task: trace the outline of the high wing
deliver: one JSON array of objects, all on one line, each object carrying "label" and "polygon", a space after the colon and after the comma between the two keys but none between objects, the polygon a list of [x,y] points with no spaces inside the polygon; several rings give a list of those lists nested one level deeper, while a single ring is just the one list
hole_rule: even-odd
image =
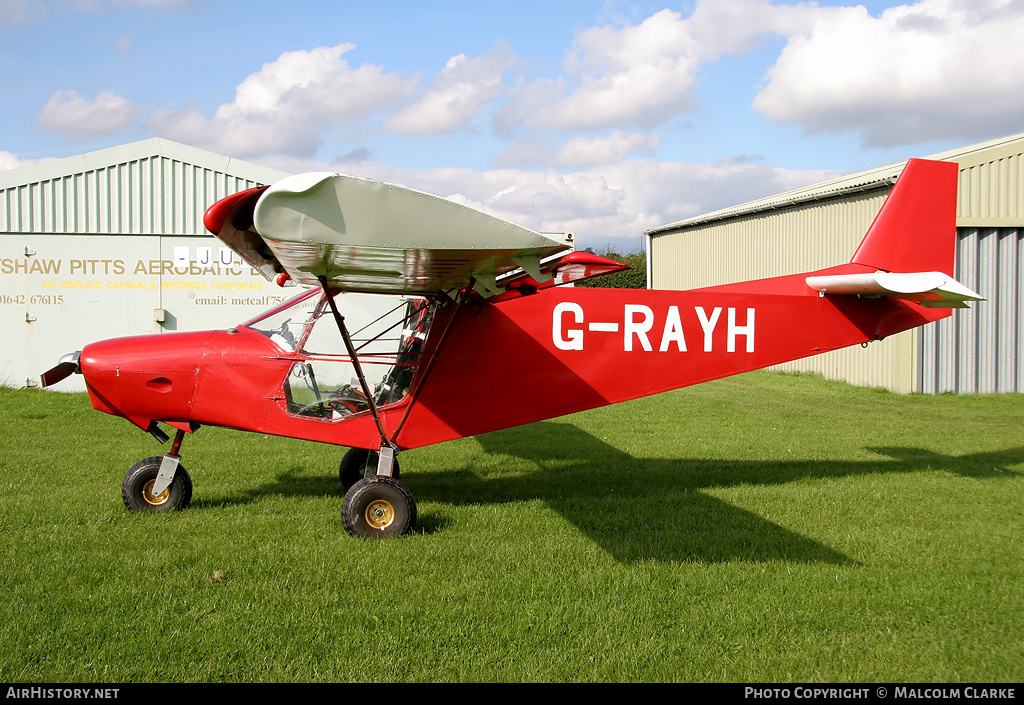
[{"label": "high wing", "polygon": [[555,276],[551,262],[572,251],[572,234],[543,234],[453,201],[384,182],[334,173],[317,172],[294,175],[270,186],[240,192],[214,203],[203,218],[207,228],[270,281],[284,274],[301,285],[317,285],[323,276],[332,289],[359,292],[429,295],[461,287],[472,281],[478,293],[488,297],[504,292],[519,270],[535,282],[550,282]]}]

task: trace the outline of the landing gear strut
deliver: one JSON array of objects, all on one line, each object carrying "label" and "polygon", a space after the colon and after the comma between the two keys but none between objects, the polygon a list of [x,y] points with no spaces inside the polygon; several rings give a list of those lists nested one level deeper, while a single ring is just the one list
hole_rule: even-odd
[{"label": "landing gear strut", "polygon": [[[394,458],[397,449],[388,438],[377,409],[376,401],[372,394],[367,394],[367,403],[381,440],[380,449],[376,453],[376,463],[371,462],[370,451],[350,452],[343,459],[340,469],[341,479],[347,491],[342,510],[343,523],[347,531],[354,536],[379,537],[408,533],[416,521],[416,502],[406,486],[398,480],[398,466]],[[319,281],[340,333],[361,389],[369,390],[358,354],[352,342],[343,317],[339,311],[325,276],[318,276]]]},{"label": "landing gear strut", "polygon": [[[376,475],[379,461],[379,454],[375,451],[359,448],[352,448],[344,455],[339,468],[339,476],[346,493],[360,479]],[[392,461],[391,477],[397,480],[401,474],[397,458]]]}]

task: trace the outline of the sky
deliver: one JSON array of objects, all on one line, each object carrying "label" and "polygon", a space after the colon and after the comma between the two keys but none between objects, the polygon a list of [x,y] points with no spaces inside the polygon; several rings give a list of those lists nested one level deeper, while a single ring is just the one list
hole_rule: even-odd
[{"label": "sky", "polygon": [[819,1],[691,0],[680,2],[557,0],[415,2],[152,0],[0,0],[0,58],[4,104],[0,116],[0,171],[158,136],[288,172],[333,171],[389,181],[458,201],[541,231],[576,233],[577,247],[635,252],[650,228],[850,173],[1024,132],[1024,0]]}]

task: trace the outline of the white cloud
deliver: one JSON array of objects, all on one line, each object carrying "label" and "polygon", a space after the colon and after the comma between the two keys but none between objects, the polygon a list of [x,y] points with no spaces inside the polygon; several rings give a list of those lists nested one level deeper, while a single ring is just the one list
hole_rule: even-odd
[{"label": "white cloud", "polygon": [[579,33],[565,62],[565,70],[574,80],[575,84],[569,94],[551,102],[550,96],[566,89],[565,82],[540,81],[529,86],[521,99],[530,111],[524,118],[525,126],[535,129],[577,130],[636,125],[648,127],[661,123],[678,113],[693,109],[697,103],[693,92],[699,61],[695,44],[680,13],[664,10],[648,18],[639,25],[620,28],[606,26],[589,28]]},{"label": "white cloud", "polygon": [[652,156],[661,145],[661,136],[651,135],[615,129],[608,137],[577,137],[560,146],[556,145],[552,139],[541,137],[530,138],[512,144],[497,157],[498,163],[510,166],[533,166],[540,165],[561,168],[589,167],[617,162],[633,154],[640,153]]},{"label": "white cloud", "polygon": [[464,53],[452,57],[421,99],[393,117],[385,123],[385,128],[397,133],[429,135],[453,132],[465,126],[477,113],[484,104],[503,95],[508,90],[502,81],[502,74],[514,65],[515,59],[511,49],[506,42],[501,42],[484,56],[469,59]]},{"label": "white cloud", "polygon": [[1018,132],[1024,120],[1024,44],[1014,38],[1024,36],[1024,5],[1018,0],[922,0],[914,4],[891,8],[874,18],[864,7],[810,8],[816,19],[809,28],[792,36],[767,76],[768,82],[754,102],[755,108],[774,121],[801,125],[809,133],[858,130],[866,147],[884,147],[940,139],[968,139]]},{"label": "white cloud", "polygon": [[16,25],[24,23],[41,16],[43,8],[41,8],[39,3],[32,0],[0,0],[0,25]]},{"label": "white cloud", "polygon": [[286,52],[248,77],[237,88],[234,102],[219,106],[211,117],[192,107],[160,112],[150,118],[148,125],[155,133],[176,140],[240,157],[277,153],[303,157],[312,157],[322,144],[324,133],[340,126],[358,125],[379,111],[392,108],[408,100],[415,89],[417,78],[405,79],[370,63],[354,68],[341,56],[355,48],[353,44],[341,44],[334,47],[320,47],[310,50]]},{"label": "white cloud", "polygon": [[132,56],[133,52],[133,38],[131,34],[127,34],[120,37],[114,41],[113,45],[118,54],[126,58]]},{"label": "white cloud", "polygon": [[[774,4],[766,0],[701,0],[689,18],[667,8],[638,23],[590,27],[579,32],[566,56],[562,76],[537,79],[521,87],[515,98],[494,115],[497,132],[510,138],[531,132],[650,128],[698,108],[701,69],[727,55],[747,54],[770,36],[786,37],[787,43],[754,101],[754,108],[775,122],[801,125],[807,133],[859,131],[866,147],[889,147],[933,140],[978,139],[1021,131],[1024,114],[1024,44],[1014,38],[1024,35],[1024,3],[1020,0],[923,0],[891,8],[874,18],[863,6],[820,6],[815,3]],[[536,161],[556,150],[552,138],[532,136],[513,145],[502,157],[506,163]]]},{"label": "white cloud", "polygon": [[767,36],[787,36],[808,30],[819,14],[815,4],[777,5],[768,0],[701,0],[690,17],[685,21],[687,32],[694,42],[695,50],[702,62],[710,62],[727,55],[739,55],[756,49]]},{"label": "white cloud", "polygon": [[116,94],[111,90],[101,91],[92,102],[73,90],[59,90],[52,95],[36,117],[34,121],[44,129],[71,139],[83,141],[98,136],[115,134],[130,126],[145,112],[144,108]]},{"label": "white cloud", "polygon": [[285,158],[261,159],[265,165],[291,172],[334,170],[395,183],[460,202],[540,231],[576,233],[577,248],[611,246],[621,252],[638,248],[646,229],[836,177],[836,172],[813,170],[802,171],[774,168],[750,159],[731,159],[708,164],[689,162],[659,162],[652,159],[630,159],[618,163],[567,173],[506,168],[483,170],[461,168],[399,169],[376,162],[331,164]]},{"label": "white cloud", "polygon": [[577,34],[564,62],[565,77],[540,79],[524,87],[519,96],[497,115],[498,129],[509,135],[520,125],[533,129],[582,130],[635,126],[650,128],[698,108],[698,73],[701,66],[729,54],[739,54],[755,49],[767,34],[790,34],[812,21],[805,6],[774,6],[767,0],[702,0],[688,19],[679,13],[665,8],[636,25],[588,27]]},{"label": "white cloud", "polygon": [[31,159],[23,159],[12,153],[6,151],[0,150],[0,171],[17,168],[34,164],[44,161],[48,161],[51,159],[43,159],[39,160]]},{"label": "white cloud", "polygon": [[653,156],[661,144],[661,137],[657,135],[646,135],[639,133],[616,130],[608,138],[588,137],[578,137],[571,140],[556,152],[550,163],[557,167],[574,167],[589,166],[619,162],[628,156],[638,152]]}]

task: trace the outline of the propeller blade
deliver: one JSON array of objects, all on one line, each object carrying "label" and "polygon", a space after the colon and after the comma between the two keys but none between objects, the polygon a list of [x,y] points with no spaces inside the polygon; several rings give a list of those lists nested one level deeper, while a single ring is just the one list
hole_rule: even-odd
[{"label": "propeller blade", "polygon": [[80,351],[68,354],[61,357],[57,365],[41,375],[41,383],[44,388],[54,385],[67,377],[73,373],[79,372],[79,361]]}]

